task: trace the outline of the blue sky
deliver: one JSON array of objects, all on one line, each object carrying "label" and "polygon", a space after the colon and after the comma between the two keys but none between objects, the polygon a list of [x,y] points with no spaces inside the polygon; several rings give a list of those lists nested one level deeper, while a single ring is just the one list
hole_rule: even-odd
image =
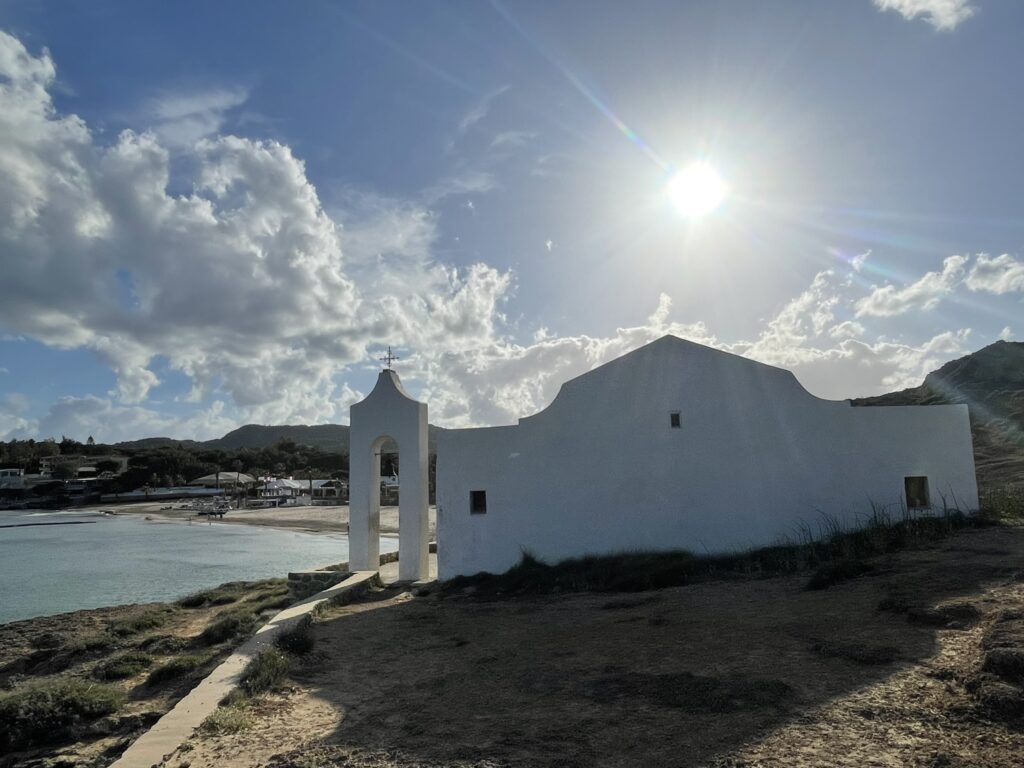
[{"label": "blue sky", "polygon": [[[1010,0],[853,0],[842,2],[326,2],[304,3],[0,3],[0,330],[0,437],[67,435],[112,440],[159,434],[207,439],[242,423],[347,422],[347,407],[372,385],[382,344],[399,348],[402,379],[431,405],[432,421],[451,426],[507,423],[547,405],[562,381],[667,332],[792,369],[817,396],[842,399],[915,384],[936,365],[1001,338],[1019,338],[1024,290],[1021,126],[1024,5]],[[729,189],[723,203],[707,216],[683,218],[664,194],[671,175],[698,160],[713,165]]]}]

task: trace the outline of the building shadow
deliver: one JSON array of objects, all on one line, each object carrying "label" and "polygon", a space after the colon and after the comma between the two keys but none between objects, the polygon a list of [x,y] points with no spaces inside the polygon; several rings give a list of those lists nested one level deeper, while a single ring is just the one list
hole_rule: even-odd
[{"label": "building shadow", "polygon": [[[298,681],[344,716],[339,726],[324,738],[325,750],[363,750],[368,756],[386,752],[394,764],[557,766],[704,765],[848,695],[920,664],[931,665],[941,632],[961,632],[1000,607],[985,590],[1015,578],[1024,568],[1024,528],[968,530],[933,546],[877,560],[873,573],[821,591],[805,591],[806,576],[720,582],[641,593],[568,594],[483,601],[470,594],[413,598],[390,591],[377,594],[351,612],[315,624],[316,652],[294,673]],[[872,713],[865,713],[864,729],[877,727]]]}]

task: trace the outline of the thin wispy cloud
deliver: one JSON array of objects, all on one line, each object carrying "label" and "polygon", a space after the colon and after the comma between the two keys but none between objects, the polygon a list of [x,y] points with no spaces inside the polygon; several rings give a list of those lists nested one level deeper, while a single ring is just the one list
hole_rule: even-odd
[{"label": "thin wispy cloud", "polygon": [[523,146],[533,139],[537,136],[536,132],[517,130],[501,132],[495,136],[491,143],[492,148],[508,147],[511,148]]},{"label": "thin wispy cloud", "polygon": [[[151,101],[147,110],[151,123],[150,127],[165,143],[177,147],[191,146],[201,139],[220,133],[230,111],[241,106],[248,100],[249,90],[241,87],[200,89],[165,94]],[[251,122],[252,114],[246,118]]]},{"label": "thin wispy cloud", "polygon": [[559,165],[564,159],[562,155],[551,153],[541,155],[535,159],[534,163],[530,170],[530,175],[534,177],[541,178],[553,177],[559,175]]},{"label": "thin wispy cloud", "polygon": [[424,189],[421,196],[425,204],[434,205],[449,197],[473,194],[483,194],[496,188],[498,182],[492,172],[476,168],[468,168],[449,176],[445,177]]},{"label": "thin wispy cloud", "polygon": [[947,31],[952,30],[975,14],[976,8],[967,0],[874,0],[875,6],[882,11],[895,11],[908,20],[914,20],[919,18],[939,30]]},{"label": "thin wispy cloud", "polygon": [[494,101],[510,89],[511,85],[503,85],[476,100],[458,121],[457,132],[460,136],[466,135],[473,127],[484,119],[488,114]]}]

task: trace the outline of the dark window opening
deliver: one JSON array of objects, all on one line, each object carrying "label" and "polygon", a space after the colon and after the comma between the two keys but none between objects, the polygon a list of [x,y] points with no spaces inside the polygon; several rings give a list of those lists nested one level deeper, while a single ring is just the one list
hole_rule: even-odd
[{"label": "dark window opening", "polygon": [[680,412],[670,412],[670,426],[673,428],[681,428],[681,416]]},{"label": "dark window opening", "polygon": [[471,514],[485,514],[487,510],[486,491],[480,490],[470,491],[470,507]]},{"label": "dark window opening", "polygon": [[905,477],[905,493],[908,509],[915,509],[930,508],[930,504],[928,484],[928,479],[924,476],[913,476],[909,477]]}]

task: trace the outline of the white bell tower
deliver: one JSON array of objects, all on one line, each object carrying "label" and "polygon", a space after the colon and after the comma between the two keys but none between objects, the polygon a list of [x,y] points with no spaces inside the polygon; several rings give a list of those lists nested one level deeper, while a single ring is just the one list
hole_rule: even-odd
[{"label": "white bell tower", "polygon": [[399,578],[404,581],[422,580],[429,577],[428,542],[428,426],[427,405],[415,400],[406,393],[396,372],[389,367],[393,357],[389,349],[386,359],[388,367],[381,371],[374,389],[365,399],[350,407],[350,518],[349,529],[350,569],[355,570],[379,570],[380,498],[380,449],[388,438],[397,443],[399,453]]}]

